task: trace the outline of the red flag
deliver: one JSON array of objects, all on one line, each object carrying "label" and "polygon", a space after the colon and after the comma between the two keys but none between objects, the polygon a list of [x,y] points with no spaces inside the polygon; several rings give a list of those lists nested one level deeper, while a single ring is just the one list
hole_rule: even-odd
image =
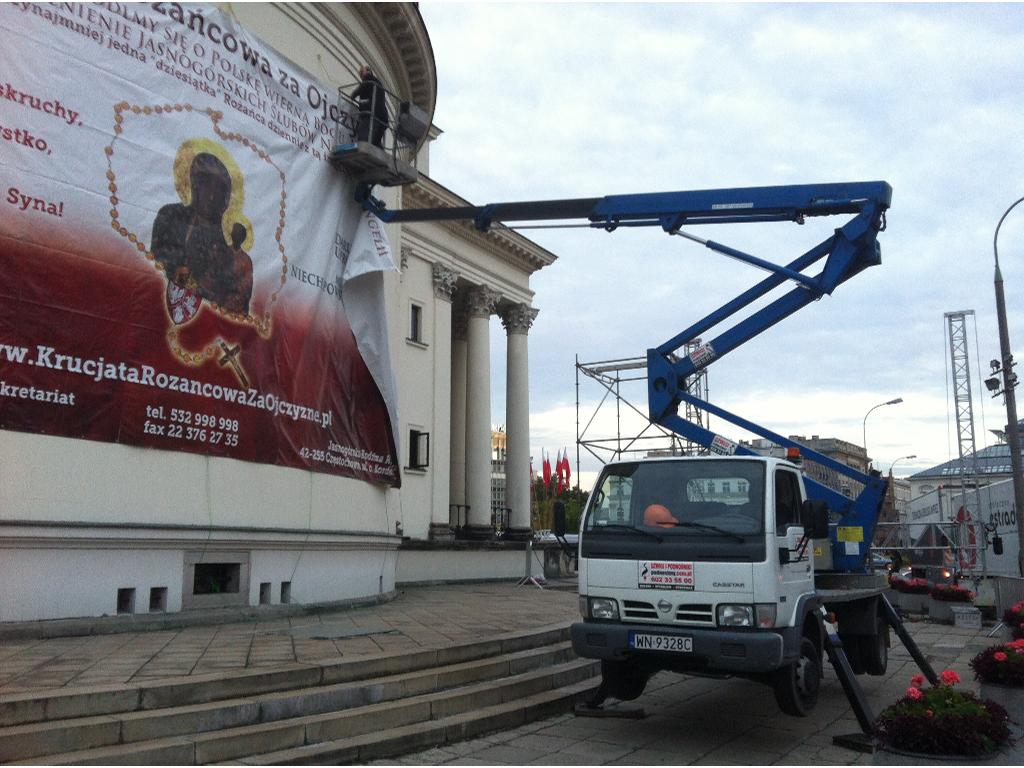
[{"label": "red flag", "polygon": [[557,479],[557,493],[561,494],[563,490],[563,460],[560,450],[556,455],[555,472]]},{"label": "red flag", "polygon": [[571,487],[570,484],[571,472],[570,463],[568,458],[567,449],[563,454],[563,459],[565,479],[565,483],[566,487]]},{"label": "red flag", "polygon": [[551,466],[549,458],[542,448],[543,456],[543,481],[546,486],[550,486],[551,480]]}]

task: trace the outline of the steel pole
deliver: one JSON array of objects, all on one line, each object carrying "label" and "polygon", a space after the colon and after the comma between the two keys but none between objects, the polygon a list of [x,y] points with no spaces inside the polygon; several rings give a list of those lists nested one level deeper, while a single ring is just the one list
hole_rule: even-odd
[{"label": "steel pole", "polygon": [[994,235],[993,244],[995,259],[994,285],[1002,364],[1003,390],[1008,420],[1006,432],[1010,456],[1019,544],[1020,548],[1018,559],[1019,572],[1024,577],[1024,476],[1022,472],[1020,441],[1012,369],[1012,356],[1008,330],[1003,283],[998,257],[997,240],[1000,227],[1011,210],[1024,200],[1020,198],[1005,211],[998,224]]}]

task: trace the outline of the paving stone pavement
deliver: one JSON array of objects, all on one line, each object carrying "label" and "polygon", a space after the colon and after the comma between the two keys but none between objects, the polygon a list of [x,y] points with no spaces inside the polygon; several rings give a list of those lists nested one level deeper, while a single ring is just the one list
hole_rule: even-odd
[{"label": "paving stone pavement", "polygon": [[[481,583],[475,584],[403,588],[392,602],[316,615],[305,615],[233,624],[117,634],[0,641],[0,694],[20,693],[35,690],[126,683],[246,669],[277,667],[364,657],[407,649],[442,647],[524,629],[571,622],[578,614],[575,591],[518,587],[511,583]],[[323,626],[325,635],[342,635],[332,639],[318,639],[310,627]],[[287,632],[294,628],[304,628],[293,636]]]},{"label": "paving stone pavement", "polygon": [[[507,582],[406,588],[390,603],[329,613],[216,626],[92,636],[0,642],[0,694],[66,687],[114,684],[236,670],[300,665],[338,658],[359,658],[399,650],[446,646],[514,631],[574,621],[578,615],[575,591],[518,587]],[[644,720],[579,718],[569,714],[534,722],[510,730],[370,764],[437,765],[573,765],[870,764],[871,757],[832,745],[833,735],[858,732],[857,724],[834,673],[828,668],[817,709],[808,719],[782,716],[768,687],[742,680],[721,681],[662,673],[654,677],[638,702],[648,714]],[[982,632],[922,621],[907,626],[938,672],[949,667],[959,672],[967,689],[978,691],[967,664],[975,653],[992,643]],[[887,676],[859,678],[875,713],[902,694],[917,667],[895,636]],[[1011,764],[1024,764],[1024,753],[1014,753]],[[318,639],[318,626],[335,639]]]},{"label": "paving stone pavement", "polygon": [[[375,761],[369,765],[703,765],[869,765],[873,757],[833,745],[833,735],[859,733],[858,724],[832,668],[828,664],[817,709],[809,718],[793,718],[780,713],[769,687],[741,679],[724,681],[662,673],[652,678],[643,696],[625,706],[643,706],[647,716],[644,720],[578,717],[566,714],[531,723],[508,731],[387,760]],[[979,651],[994,642],[982,632],[922,621],[906,625],[938,673],[949,668],[959,672],[965,689],[978,692],[967,662]],[[858,677],[875,714],[903,694],[918,667],[894,635],[887,675]],[[1010,754],[1008,764],[1024,765],[1024,751]]]}]

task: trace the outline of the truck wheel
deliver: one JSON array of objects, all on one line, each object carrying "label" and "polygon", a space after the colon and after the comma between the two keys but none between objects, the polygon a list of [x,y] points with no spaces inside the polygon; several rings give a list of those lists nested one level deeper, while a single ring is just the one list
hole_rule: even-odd
[{"label": "truck wheel", "polygon": [[850,666],[852,672],[856,675],[864,674],[866,670],[865,660],[862,653],[862,646],[861,642],[862,638],[850,635],[845,637],[841,635],[840,638],[843,644],[843,648]]},{"label": "truck wheel", "polygon": [[602,660],[601,664],[602,674],[602,686],[606,695],[623,701],[630,701],[639,697],[644,691],[648,677],[636,662],[630,661],[620,661]]},{"label": "truck wheel", "polygon": [[875,635],[858,637],[859,651],[864,670],[869,675],[878,676],[886,674],[889,640],[889,626],[880,615],[877,620],[877,631]]},{"label": "truck wheel", "polygon": [[785,714],[801,717],[807,716],[815,707],[819,692],[821,676],[821,658],[817,645],[805,636],[801,641],[799,661],[777,671],[773,681],[773,688],[776,700],[780,708]]}]

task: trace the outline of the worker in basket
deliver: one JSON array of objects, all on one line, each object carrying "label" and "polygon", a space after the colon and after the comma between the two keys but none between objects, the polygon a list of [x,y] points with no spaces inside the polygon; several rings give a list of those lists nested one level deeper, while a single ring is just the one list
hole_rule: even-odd
[{"label": "worker in basket", "polygon": [[643,526],[667,528],[674,527],[679,523],[678,519],[674,517],[668,508],[660,504],[651,504],[645,508],[644,513]]},{"label": "worker in basket", "polygon": [[358,141],[369,141],[377,147],[383,147],[384,136],[389,120],[384,86],[367,65],[359,69],[360,82],[351,95],[359,110],[356,137]]}]

